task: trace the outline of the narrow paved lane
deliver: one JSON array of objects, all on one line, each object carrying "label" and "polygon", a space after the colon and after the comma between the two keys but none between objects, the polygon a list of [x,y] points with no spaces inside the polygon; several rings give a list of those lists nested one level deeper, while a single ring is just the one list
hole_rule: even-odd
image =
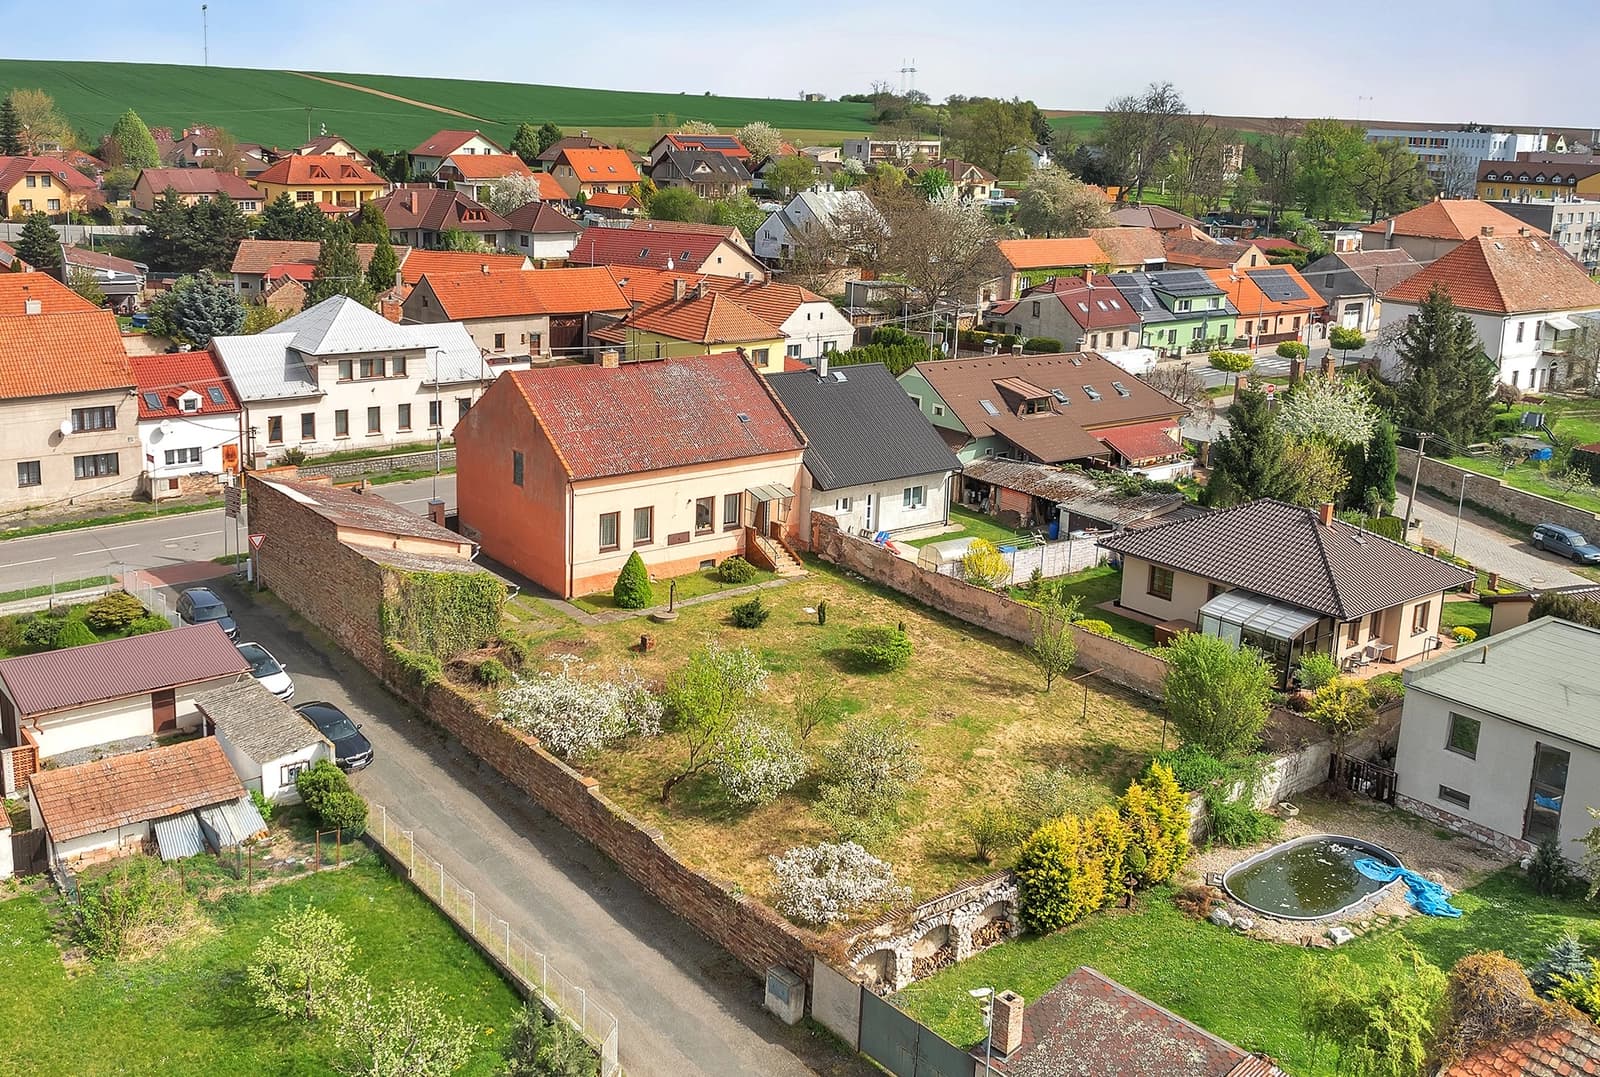
[{"label": "narrow paved lane", "polygon": [[[1493,521],[1476,513],[1469,507],[1462,513],[1458,535],[1456,503],[1419,492],[1414,513],[1422,522],[1424,534],[1482,569],[1501,573],[1505,579],[1530,588],[1560,587],[1594,582],[1571,570],[1572,562],[1532,548],[1526,532],[1519,534],[1507,531]],[[1409,490],[1402,489],[1398,502],[1400,510],[1406,506]],[[1403,476],[1399,485],[1406,486]]]}]

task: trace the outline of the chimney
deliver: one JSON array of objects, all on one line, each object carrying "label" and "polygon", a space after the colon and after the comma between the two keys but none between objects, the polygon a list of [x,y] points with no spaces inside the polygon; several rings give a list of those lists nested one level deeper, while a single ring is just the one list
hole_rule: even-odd
[{"label": "chimney", "polygon": [[445,527],[446,506],[444,499],[433,498],[428,501],[428,516],[431,521],[441,528]]},{"label": "chimney", "polygon": [[991,1039],[994,1050],[1003,1057],[1008,1056],[1021,1047],[1023,1036],[1025,1004],[1023,997],[1013,991],[1007,990],[997,994],[993,1000]]},{"label": "chimney", "polygon": [[1483,237],[1493,237],[1495,230],[1493,225],[1485,225],[1480,227],[1480,235]]},{"label": "chimney", "polygon": [[1530,234],[1529,228],[1525,226],[1518,227],[1518,235],[1522,237],[1528,237]]},{"label": "chimney", "polygon": [[825,349],[818,357],[816,368],[819,379],[827,379],[829,372],[829,354]]},{"label": "chimney", "polygon": [[486,263],[480,263],[480,270],[483,276],[487,276],[491,274],[490,266]]},{"label": "chimney", "polygon": [[680,277],[673,280],[673,297],[674,301],[683,301],[686,291],[686,281]]},{"label": "chimney", "polygon": [[1331,527],[1334,519],[1334,505],[1330,502],[1326,502],[1319,505],[1318,510],[1319,521],[1323,527]]},{"label": "chimney", "polygon": [[614,370],[620,366],[620,356],[618,351],[614,349],[605,349],[600,354],[600,367]]},{"label": "chimney", "polygon": [[39,299],[33,298],[24,298],[24,315],[37,315],[42,313],[42,303]]}]

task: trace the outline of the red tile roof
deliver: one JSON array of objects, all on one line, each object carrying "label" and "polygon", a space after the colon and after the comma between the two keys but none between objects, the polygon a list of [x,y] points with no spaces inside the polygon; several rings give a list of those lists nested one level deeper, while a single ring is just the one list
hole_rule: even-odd
[{"label": "red tile roof", "polygon": [[229,172],[208,168],[147,168],[140,173],[139,182],[145,184],[157,198],[170,188],[180,194],[211,195],[225,194],[235,200],[259,201],[261,193],[246,180]]},{"label": "red tile roof", "polygon": [[302,155],[296,154],[282,158],[256,176],[257,183],[271,183],[280,185],[387,186],[387,181],[352,158],[335,155]]},{"label": "red tile roof", "polygon": [[746,360],[732,352],[698,357],[624,363],[617,367],[568,366],[505,373],[495,385],[510,379],[549,439],[568,475],[577,480],[620,476],[676,467],[793,452],[797,461],[805,446],[803,435],[767,385]]},{"label": "red tile roof", "polygon": [[207,622],[92,644],[0,660],[0,679],[21,715],[42,715],[247,672],[250,668],[218,624]]},{"label": "red tile roof", "polygon": [[447,129],[438,131],[409,152],[414,156],[443,157],[452,154],[473,138],[479,136],[504,153],[505,149],[501,147],[490,138],[478,131],[451,130]]},{"label": "red tile roof", "polygon": [[515,154],[452,154],[446,162],[455,167],[466,180],[485,180],[498,179],[511,175],[532,175],[531,169]]},{"label": "red tile roof", "polygon": [[70,191],[90,192],[97,188],[96,182],[83,174],[71,165],[62,160],[49,156],[31,157],[20,156],[14,157],[0,156],[0,190],[8,191],[28,174],[50,173],[54,181],[62,182]]},{"label": "red tile roof", "polygon": [[[576,237],[584,227],[565,213],[545,201],[537,201],[526,204],[504,215],[511,229],[537,234],[570,234]],[[546,173],[538,173],[534,175],[549,178]]]},{"label": "red tile roof", "polygon": [[448,318],[456,320],[524,315],[571,314],[598,312],[627,312],[629,303],[604,267],[574,267],[556,269],[484,273],[480,271],[439,275],[427,275],[423,278]]},{"label": "red tile roof", "polygon": [[496,232],[508,230],[509,226],[503,217],[461,191],[433,188],[406,187],[374,199],[392,232],[418,229],[439,232],[452,228],[473,232]]},{"label": "red tile roof", "polygon": [[1545,237],[1514,234],[1488,236],[1475,235],[1387,292],[1383,298],[1419,304],[1436,283],[1441,284],[1457,306],[1470,311],[1507,314],[1600,309],[1600,287],[1562,250]]},{"label": "red tile roof", "polygon": [[1055,238],[1002,240],[997,243],[1001,256],[1014,270],[1028,270],[1065,267],[1090,267],[1109,264],[1108,256],[1091,237]]},{"label": "red tile roof", "polygon": [[[1080,277],[1057,277],[1025,292],[1023,299],[1049,297],[1060,302],[1077,324],[1085,330],[1107,329],[1139,324],[1140,318],[1120,292],[1102,276],[1087,280]],[[997,306],[993,313],[1002,313]]]},{"label": "red tile roof", "polygon": [[1530,1038],[1488,1047],[1441,1070],[1438,1077],[1572,1077],[1600,1074],[1600,1029],[1587,1022],[1554,1029]]},{"label": "red tile roof", "polygon": [[1129,227],[1090,228],[1089,235],[1107,254],[1111,264],[1115,266],[1129,266],[1141,269],[1152,263],[1165,261],[1165,251],[1162,234],[1150,228]]},{"label": "red tile roof", "polygon": [[593,226],[582,231],[568,261],[582,264],[627,267],[641,266],[658,269],[672,269],[687,272],[701,269],[719,246],[727,241],[721,235],[690,232],[661,232]]},{"label": "red tile roof", "polygon": [[631,157],[626,151],[614,149],[597,149],[569,148],[557,159],[569,165],[580,183],[640,183],[641,177]]},{"label": "red tile roof", "polygon": [[739,301],[709,288],[696,289],[695,284],[688,284],[683,299],[675,298],[669,287],[634,310],[619,329],[632,329],[699,344],[720,344],[753,342],[778,339],[785,336],[778,325],[756,314]]},{"label": "red tile roof", "polygon": [[[1169,266],[1207,269],[1230,268],[1250,254],[1250,243],[1220,243],[1192,238],[1179,233],[1164,236],[1164,248]],[[1265,251],[1257,248],[1258,264],[1264,265],[1268,264]]]},{"label": "red tile roof", "polygon": [[1094,432],[1095,436],[1136,466],[1145,461],[1174,455],[1183,452],[1183,447],[1177,436],[1177,426],[1169,421],[1157,421],[1103,429]]},{"label": "red tile roof", "polygon": [[539,198],[548,202],[565,202],[571,198],[555,177],[548,172],[532,172],[532,174],[538,185]]},{"label": "red tile roof", "polygon": [[[1259,317],[1263,315],[1306,314],[1324,309],[1327,303],[1291,265],[1239,269],[1212,269],[1206,271],[1207,277],[1225,292],[1229,300],[1244,318]],[[1300,293],[1299,297],[1288,298],[1288,285],[1279,294],[1286,297],[1274,299],[1262,286],[1263,281],[1275,279],[1280,282],[1287,280]]]},{"label": "red tile roof", "polygon": [[126,753],[90,763],[39,771],[30,777],[35,804],[52,839],[59,842],[237,800],[247,795],[244,786],[214,737],[203,737],[141,751]]},{"label": "red tile roof", "polygon": [[[1395,235],[1419,238],[1454,240],[1462,240],[1478,235],[1483,227],[1492,227],[1496,233],[1516,235],[1520,228],[1531,226],[1489,203],[1478,199],[1437,199],[1392,218],[1362,226],[1361,231],[1368,234],[1385,235],[1392,224]],[[1542,237],[1547,234],[1533,227],[1533,232]]]},{"label": "red tile roof", "polygon": [[489,254],[469,252],[437,251],[413,249],[403,258],[401,268],[402,282],[408,286],[414,286],[425,276],[444,276],[473,272],[481,273],[484,266],[488,266],[492,275],[527,270],[531,266],[526,256],[518,254]]},{"label": "red tile roof", "polygon": [[[256,275],[268,273],[272,268],[296,264],[314,265],[320,254],[320,241],[267,240],[247,238],[241,241],[230,267],[230,273]],[[356,243],[357,257],[365,269],[369,262],[374,248],[374,244]],[[410,248],[397,246],[396,253],[404,261]]]},{"label": "red tile roof", "polygon": [[[42,273],[0,274],[0,399],[18,399],[92,392],[132,387],[134,380],[115,315],[95,307]],[[38,315],[23,312],[28,298],[40,299],[43,309]]]},{"label": "red tile roof", "polygon": [[[148,420],[237,413],[240,408],[226,375],[214,355],[208,349],[167,354],[130,356],[130,361],[139,395],[139,418]],[[199,411],[185,412],[179,407],[179,397],[192,390],[201,397]],[[145,398],[153,392],[161,406],[153,409]],[[214,388],[220,392],[223,402],[219,404],[213,401],[209,391]]]},{"label": "red tile roof", "polygon": [[735,135],[714,135],[704,136],[678,133],[661,136],[673,150],[701,150],[719,153],[731,158],[743,160],[751,156],[750,152]]},{"label": "red tile roof", "polygon": [[641,208],[639,201],[630,194],[596,193],[586,197],[585,205],[592,208],[616,211],[622,211]]}]

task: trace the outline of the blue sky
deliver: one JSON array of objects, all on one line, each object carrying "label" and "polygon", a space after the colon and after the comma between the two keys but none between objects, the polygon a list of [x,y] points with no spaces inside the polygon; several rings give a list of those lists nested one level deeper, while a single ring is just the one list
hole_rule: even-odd
[{"label": "blue sky", "polygon": [[[1046,108],[1101,108],[1109,98],[1156,80],[1172,80],[1195,110],[1244,115],[1290,114],[1435,121],[1600,126],[1600,108],[1589,89],[1594,31],[1600,24],[1593,0],[1545,0],[1525,19],[1502,1],[1342,0],[1327,5],[1281,0],[1002,5],[947,0],[710,5],[614,0],[583,4],[347,0],[345,4],[216,0],[209,4],[211,62],[216,65],[450,76],[624,89],[789,97],[805,88],[837,96],[883,80],[899,85],[902,62],[915,60],[917,86],[939,100],[952,93],[1028,96]],[[114,24],[65,28],[56,21],[22,16],[18,0],[0,0],[0,53],[13,57],[200,63],[200,4],[156,0],[121,8]]]}]

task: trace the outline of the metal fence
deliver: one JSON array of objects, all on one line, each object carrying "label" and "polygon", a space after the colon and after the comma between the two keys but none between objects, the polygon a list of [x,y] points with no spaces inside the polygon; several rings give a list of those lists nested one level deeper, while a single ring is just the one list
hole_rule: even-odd
[{"label": "metal fence", "polygon": [[516,978],[531,996],[536,996],[554,1013],[568,1020],[599,1053],[601,1077],[613,1077],[621,1072],[618,1056],[619,1022],[613,1014],[589,998],[587,990],[563,974],[546,955],[513,930],[509,923],[480,901],[417,843],[413,830],[406,827],[382,804],[369,804],[376,817],[367,834],[404,867],[416,888],[478,943],[510,975]]},{"label": "metal fence", "polygon": [[165,594],[145,579],[138,570],[124,570],[121,575],[123,590],[139,599],[151,615],[164,617],[173,627],[178,624],[179,618]]}]

